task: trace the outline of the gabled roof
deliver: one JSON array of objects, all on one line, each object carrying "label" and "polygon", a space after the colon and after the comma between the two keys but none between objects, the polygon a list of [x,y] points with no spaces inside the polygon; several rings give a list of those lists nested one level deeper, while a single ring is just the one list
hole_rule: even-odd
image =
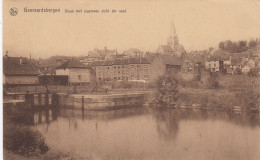
[{"label": "gabled roof", "polygon": [[167,45],[160,45],[159,48],[162,48],[165,53],[173,53],[174,51],[171,46]]},{"label": "gabled roof", "polygon": [[223,51],[219,49],[217,51],[216,49],[213,53],[212,51],[212,56],[213,56],[219,60],[224,60],[222,61],[226,60],[229,60],[231,55],[231,53],[224,51]]},{"label": "gabled roof", "polygon": [[150,64],[150,63],[146,58],[142,57],[140,58],[130,58],[128,62],[130,64]]},{"label": "gabled roof", "polygon": [[243,58],[231,58],[231,65],[236,65],[234,66],[238,65],[242,65]]},{"label": "gabled roof", "polygon": [[146,53],[145,56],[146,60],[147,59],[151,64],[154,59],[155,57],[156,59],[156,56],[160,54],[157,53]]},{"label": "gabled roof", "polygon": [[181,65],[181,59],[175,56],[165,55],[158,55],[159,58],[162,59],[163,63],[167,65]]},{"label": "gabled roof", "polygon": [[146,59],[142,57],[143,58],[135,58],[119,59],[110,60],[100,61],[94,61],[90,64],[92,67],[103,66],[121,65],[134,64],[150,64],[150,62]]},{"label": "gabled roof", "polygon": [[111,60],[107,60],[103,62],[103,66],[109,66],[113,65],[113,61]]},{"label": "gabled roof", "polygon": [[88,65],[86,65],[82,63],[78,60],[71,58],[73,59],[71,59],[67,61],[61,65],[56,68],[92,68]]},{"label": "gabled roof", "polygon": [[5,75],[35,75],[39,75],[39,73],[36,68],[36,67],[32,65],[28,59],[24,57],[4,57],[3,60],[3,71]]},{"label": "gabled roof", "polygon": [[128,59],[114,59],[113,64],[114,65],[127,65],[128,63]]},{"label": "gabled roof", "polygon": [[195,54],[183,53],[182,55],[185,60],[186,58],[190,60],[194,63],[199,63],[204,61],[198,56],[193,55]]},{"label": "gabled roof", "polygon": [[94,61],[89,64],[93,67],[100,66],[102,66],[104,63],[104,61]]}]

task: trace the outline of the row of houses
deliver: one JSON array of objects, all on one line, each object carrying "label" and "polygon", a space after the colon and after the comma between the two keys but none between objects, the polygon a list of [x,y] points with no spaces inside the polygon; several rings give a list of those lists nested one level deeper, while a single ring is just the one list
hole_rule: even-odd
[{"label": "row of houses", "polygon": [[181,61],[179,58],[172,56],[166,55],[152,54],[144,57],[134,58],[115,59],[111,60],[97,61],[92,62],[90,65],[95,69],[97,81],[125,80],[132,81],[155,82],[158,77],[162,75],[168,71],[173,71],[171,72],[178,74],[181,70]]},{"label": "row of houses", "polygon": [[[190,75],[191,79],[195,77],[203,70],[208,70],[211,72],[220,72],[232,74],[236,74],[237,71],[247,74],[256,68],[260,68],[260,58],[257,56],[252,56],[250,53],[234,54],[225,53],[219,50],[215,50],[213,51],[202,51],[194,53],[182,53],[180,57],[175,55],[155,53],[147,53],[144,55],[133,58],[116,58],[105,60],[94,60],[87,64],[80,62],[80,60],[73,58],[68,59],[61,64],[54,67],[41,67],[34,65],[33,61],[23,57],[9,57],[6,55],[3,60],[3,67],[4,71],[3,80],[4,84],[44,84],[48,79],[52,79],[52,84],[73,85],[78,84],[82,85],[89,84],[96,84],[97,82],[108,81],[128,81],[151,82],[155,82],[159,76],[163,76],[166,72],[174,74]],[[42,71],[41,68],[45,68]]]},{"label": "row of houses", "polygon": [[216,50],[218,51],[213,52],[213,54],[210,54],[208,60],[206,60],[205,64],[205,68],[212,72],[221,72],[229,74],[237,74],[241,73],[244,74],[248,74],[256,70],[259,70],[260,68],[260,58],[257,56],[256,56],[249,52],[239,53],[226,53],[220,50]]},{"label": "row of houses", "polygon": [[73,85],[79,84],[81,85],[90,84],[94,84],[101,81],[132,81],[147,82],[151,82],[155,81],[158,77],[164,74],[165,72],[170,71],[173,73],[180,73],[181,69],[181,60],[177,57],[166,55],[153,54],[146,57],[132,58],[128,58],[98,61],[94,61],[87,65],[82,63],[78,60],[72,58],[68,60],[54,69],[49,72],[43,72],[39,71],[37,67],[29,60],[23,57],[11,57],[5,56],[3,62],[4,74],[3,79],[4,84],[31,84],[46,83],[46,80],[52,79],[54,84]]},{"label": "row of houses", "polygon": [[70,59],[64,63],[55,68],[55,74],[51,74],[54,72],[43,72],[39,71],[37,67],[28,59],[24,57],[11,57],[5,56],[3,60],[3,83],[10,85],[30,85],[45,84],[46,82],[55,81],[52,83],[57,84],[65,85],[72,84],[70,85],[77,84],[88,84],[95,83],[95,72],[91,66],[85,65],[74,59]]}]

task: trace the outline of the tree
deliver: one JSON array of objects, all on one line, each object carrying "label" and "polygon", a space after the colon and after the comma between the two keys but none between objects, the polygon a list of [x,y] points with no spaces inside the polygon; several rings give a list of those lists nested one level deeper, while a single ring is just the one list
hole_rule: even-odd
[{"label": "tree", "polygon": [[222,50],[225,50],[225,43],[224,42],[220,42],[219,44],[219,48]]},{"label": "tree", "polygon": [[251,49],[256,47],[257,43],[256,40],[250,40],[249,44],[249,48],[251,48]]},{"label": "tree", "polygon": [[155,99],[156,103],[159,105],[175,105],[176,101],[177,101],[178,89],[178,84],[177,79],[174,75],[174,74],[168,72],[163,76],[159,77],[159,78],[157,82],[157,93]]},{"label": "tree", "polygon": [[239,41],[239,51],[241,52],[242,51],[246,51],[248,49],[247,45],[247,41]]}]

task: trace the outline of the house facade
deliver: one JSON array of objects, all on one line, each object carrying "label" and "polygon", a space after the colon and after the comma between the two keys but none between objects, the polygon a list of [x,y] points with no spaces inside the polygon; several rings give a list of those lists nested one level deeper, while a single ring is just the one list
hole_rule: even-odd
[{"label": "house facade", "polygon": [[224,65],[223,61],[219,59],[212,56],[208,59],[209,60],[205,62],[205,68],[211,72],[218,72],[223,71],[224,67]]},{"label": "house facade", "polygon": [[165,55],[155,54],[153,58],[150,59],[150,66],[149,75],[149,79],[151,82],[155,82],[158,78],[166,73],[166,72],[174,74],[177,74],[181,72],[181,59],[175,56]]},{"label": "house facade", "polygon": [[37,69],[30,61],[30,60],[24,57],[9,57],[6,55],[3,59],[3,82],[4,84],[23,85],[34,85],[38,84],[38,77],[39,73]]},{"label": "house facade", "polygon": [[96,71],[96,77],[97,81],[126,81],[148,81],[149,79],[149,63],[145,58],[141,57],[142,58],[130,58],[118,59],[99,61],[95,61],[90,64]]},{"label": "house facade", "polygon": [[56,68],[56,76],[68,76],[68,81],[69,85],[82,85],[91,84],[89,85],[95,84],[95,72],[91,66],[87,65],[85,65],[79,61],[74,59],[71,59]]}]

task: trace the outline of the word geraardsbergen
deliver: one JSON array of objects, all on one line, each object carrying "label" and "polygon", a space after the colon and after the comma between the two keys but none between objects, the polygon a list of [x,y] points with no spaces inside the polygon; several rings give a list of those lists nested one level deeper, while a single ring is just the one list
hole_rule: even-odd
[{"label": "word geraardsbergen", "polygon": [[48,12],[53,13],[60,12],[60,9],[50,9],[46,7],[46,8],[41,7],[43,8],[29,8],[25,7],[24,10],[24,12]]}]

